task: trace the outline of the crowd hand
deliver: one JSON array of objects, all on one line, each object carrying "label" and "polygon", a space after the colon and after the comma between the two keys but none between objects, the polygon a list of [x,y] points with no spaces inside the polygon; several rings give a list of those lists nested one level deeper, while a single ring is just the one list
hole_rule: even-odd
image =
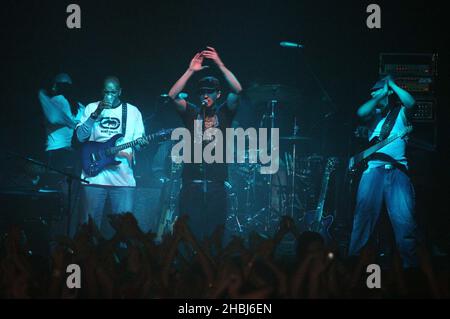
[{"label": "crowd hand", "polygon": [[368,245],[362,249],[360,256],[360,263],[364,264],[362,265],[370,264],[374,262],[375,262],[376,254],[375,248],[370,245]]},{"label": "crowd hand", "polygon": [[272,256],[275,246],[274,240],[270,239],[266,239],[261,243],[260,244],[257,249],[255,255],[262,257],[264,259],[268,259]]},{"label": "crowd hand", "polygon": [[155,258],[160,255],[159,254],[160,250],[160,245],[157,245],[155,241],[156,241],[156,233],[149,231],[148,233],[144,233],[142,238],[142,242],[147,252],[151,258]]},{"label": "crowd hand", "polygon": [[187,240],[191,238],[191,233],[188,226],[187,222],[188,220],[188,216],[186,215],[182,215],[184,216],[180,216],[176,221],[173,227],[174,229],[174,234],[185,240]]},{"label": "crowd hand", "polygon": [[21,230],[17,227],[11,228],[5,241],[6,253],[2,261],[0,271],[0,275],[2,275],[4,282],[0,284],[7,285],[8,296],[12,298],[29,298],[28,291],[30,277],[30,266],[27,261],[20,244]]},{"label": "crowd hand", "polygon": [[73,251],[74,251],[75,245],[74,241],[70,238],[66,236],[60,235],[62,236],[57,236],[56,241],[60,247],[65,247]]},{"label": "crowd hand", "polygon": [[222,248],[222,240],[224,233],[225,229],[224,225],[220,225],[218,226],[217,226],[214,232],[211,237],[212,242],[215,246],[215,247],[219,252]]},{"label": "crowd hand", "polygon": [[27,258],[27,254],[28,250],[25,242],[22,246],[21,242],[22,230],[18,227],[12,227],[8,233],[7,239],[5,241],[6,251],[6,255],[12,262],[15,266],[18,271],[24,273],[28,273],[30,267]]},{"label": "crowd hand", "polygon": [[104,240],[103,236],[102,236],[100,231],[91,216],[89,216],[88,223],[88,230],[91,237],[96,239],[97,243]]},{"label": "crowd hand", "polygon": [[228,287],[228,292],[231,298],[235,299],[236,298],[241,298],[240,291],[243,284],[243,279],[241,274],[235,273],[231,273],[230,275]]},{"label": "crowd hand", "polygon": [[132,272],[130,273],[138,274],[141,268],[142,262],[142,260],[141,255],[139,249],[135,245],[131,245],[128,249],[127,266],[128,271]]},{"label": "crowd hand", "polygon": [[82,259],[86,256],[92,251],[93,247],[91,232],[88,224],[85,224],[81,225],[79,230],[76,235],[75,239],[73,240],[74,246],[74,250],[77,256],[77,257]]},{"label": "crowd hand", "polygon": [[217,273],[216,286],[216,293],[221,292],[226,288],[231,298],[235,298],[239,296],[239,292],[242,285],[243,279],[241,272],[238,266],[232,262],[232,260],[227,258],[222,264]]},{"label": "crowd hand", "polygon": [[436,278],[431,261],[430,255],[424,244],[420,244],[417,248],[417,254],[419,262],[419,266],[425,275],[427,279],[433,298],[440,298],[442,295],[438,284]]},{"label": "crowd hand", "polygon": [[223,252],[223,256],[231,255],[232,254],[237,252],[241,253],[245,250],[242,238],[237,236],[233,236],[232,240],[229,243],[225,248]]},{"label": "crowd hand", "polygon": [[279,243],[283,237],[289,233],[291,233],[295,236],[298,236],[297,231],[293,219],[287,216],[283,216],[280,222],[279,228],[277,232],[274,237],[275,243]]},{"label": "crowd hand", "polygon": [[404,274],[402,266],[402,260],[400,255],[397,249],[395,249],[392,258],[394,277],[397,287],[399,291],[402,296],[407,296],[407,288],[406,286]]},{"label": "crowd hand", "polygon": [[249,246],[250,250],[255,250],[258,246],[259,244],[265,240],[265,238],[260,235],[255,231],[251,231],[249,235]]},{"label": "crowd hand", "polygon": [[130,239],[132,238],[139,239],[143,237],[143,234],[139,227],[136,219],[133,214],[128,212],[124,214],[117,214],[109,215],[111,221],[113,226],[119,235],[120,236],[125,239]]},{"label": "crowd hand", "polygon": [[202,66],[204,58],[202,54],[203,53],[197,53],[193,58],[190,63],[189,69],[195,72],[203,70],[207,68],[209,67],[207,66]]},{"label": "crowd hand", "polygon": [[307,259],[309,260],[310,264],[310,273],[312,277],[316,277],[326,271],[331,264],[333,259],[329,257],[329,252],[325,251],[322,251],[314,253],[308,255]]},{"label": "crowd hand", "polygon": [[291,217],[287,216],[283,216],[280,223],[280,230],[281,230],[285,233],[287,233],[294,230],[295,229],[295,225],[294,221]]},{"label": "crowd hand", "polygon": [[30,298],[29,292],[29,286],[30,276],[28,273],[20,272],[15,275],[12,280],[9,293],[10,293],[9,297],[13,299],[21,299]]},{"label": "crowd hand", "polygon": [[64,248],[60,246],[57,246],[53,252],[52,255],[53,267],[53,271],[60,271],[66,267],[64,267],[65,253]]},{"label": "crowd hand", "polygon": [[219,67],[224,65],[217,52],[213,47],[207,46],[207,49],[201,52],[202,56],[208,59],[209,59],[213,60],[216,65],[219,66]]},{"label": "crowd hand", "polygon": [[20,253],[20,246],[21,230],[17,227],[13,227],[7,232],[7,237],[5,241],[5,245],[7,254],[12,256],[16,255]]}]

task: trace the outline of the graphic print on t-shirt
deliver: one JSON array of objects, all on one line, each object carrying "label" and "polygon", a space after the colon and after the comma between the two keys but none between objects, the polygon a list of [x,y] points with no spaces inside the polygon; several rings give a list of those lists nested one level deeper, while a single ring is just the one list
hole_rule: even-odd
[{"label": "graphic print on t-shirt", "polygon": [[[211,117],[205,117],[204,123],[204,127],[205,131],[209,129],[210,128],[218,128],[219,126],[219,122],[218,118],[216,114],[215,114]],[[204,134],[204,139],[205,143],[207,143],[212,142],[215,138],[215,136],[210,133],[212,132],[209,132]]]},{"label": "graphic print on t-shirt", "polygon": [[104,117],[100,119],[99,125],[101,128],[101,133],[110,134],[120,133],[117,131],[121,124],[121,122],[118,118],[114,117]]}]

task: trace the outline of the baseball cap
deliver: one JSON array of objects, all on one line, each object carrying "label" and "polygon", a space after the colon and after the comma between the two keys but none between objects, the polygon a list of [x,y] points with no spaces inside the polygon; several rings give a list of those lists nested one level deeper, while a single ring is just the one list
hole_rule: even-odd
[{"label": "baseball cap", "polygon": [[199,80],[198,84],[198,88],[199,90],[203,89],[214,90],[219,90],[220,88],[220,81],[216,78],[212,76],[208,76]]},{"label": "baseball cap", "polygon": [[72,80],[70,76],[66,73],[59,73],[61,74],[57,74],[54,78],[54,83],[63,83],[72,84]]}]

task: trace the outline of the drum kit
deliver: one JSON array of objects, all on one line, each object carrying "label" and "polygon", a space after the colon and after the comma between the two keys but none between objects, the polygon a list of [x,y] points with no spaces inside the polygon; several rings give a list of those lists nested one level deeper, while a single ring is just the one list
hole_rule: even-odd
[{"label": "drum kit", "polygon": [[[261,234],[271,235],[276,231],[282,216],[287,215],[295,220],[300,221],[308,210],[313,209],[316,204],[320,178],[326,160],[321,156],[314,154],[306,154],[302,150],[313,142],[313,138],[299,134],[299,125],[296,117],[294,115],[292,135],[280,136],[280,166],[278,172],[272,175],[264,175],[260,173],[260,164],[251,163],[247,160],[243,163],[229,165],[229,214],[226,227],[233,234],[240,236],[252,231],[256,231]],[[260,127],[274,128],[276,123],[278,106],[297,100],[300,95],[296,89],[283,85],[274,84],[250,87],[243,95],[257,105],[266,104],[260,123]],[[257,152],[263,151],[258,149]]]}]

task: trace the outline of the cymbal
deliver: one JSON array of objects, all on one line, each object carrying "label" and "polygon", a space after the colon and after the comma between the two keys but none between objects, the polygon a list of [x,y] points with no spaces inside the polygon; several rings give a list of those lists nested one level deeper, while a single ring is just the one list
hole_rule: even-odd
[{"label": "cymbal", "polygon": [[280,84],[267,84],[263,85],[255,85],[245,90],[244,94],[248,97],[255,102],[268,102],[274,100],[285,102],[294,100],[300,97],[300,92],[295,88]]}]

